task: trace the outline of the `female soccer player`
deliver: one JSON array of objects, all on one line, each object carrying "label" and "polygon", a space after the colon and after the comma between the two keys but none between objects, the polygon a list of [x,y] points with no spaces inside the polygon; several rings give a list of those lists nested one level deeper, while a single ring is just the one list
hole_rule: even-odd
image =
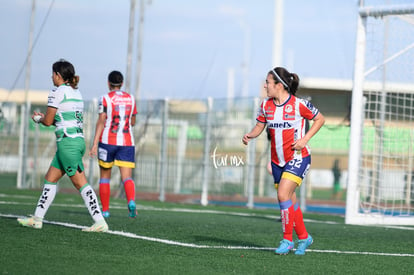
[{"label": "female soccer player", "polygon": [[[299,239],[295,255],[304,255],[307,248],[313,243],[313,239],[305,227],[301,210],[296,200],[295,188],[300,186],[310,166],[311,161],[310,148],[306,143],[315,135],[325,122],[324,116],[308,101],[295,96],[299,83],[298,74],[292,73],[281,67],[276,67],[267,74],[265,86],[268,98],[263,101],[259,110],[255,127],[248,133],[243,136],[242,142],[247,145],[250,139],[255,138],[260,135],[267,125],[271,141],[271,165],[281,213],[283,233],[283,239],[274,253],[279,254],[287,254],[294,248],[293,235],[294,229]],[[305,131],[306,125],[306,119],[314,121],[308,132]]]},{"label": "female soccer player", "polygon": [[85,145],[83,133],[83,110],[84,106],[81,94],[77,87],[79,79],[72,64],[64,60],[59,60],[52,65],[52,77],[53,83],[57,88],[51,91],[48,97],[48,105],[46,114],[34,112],[31,119],[46,126],[56,125],[55,133],[57,142],[57,151],[47,172],[45,177],[43,190],[36,207],[34,216],[27,218],[19,218],[18,221],[21,225],[38,229],[42,229],[43,219],[54,199],[57,191],[57,182],[66,174],[69,176],[74,186],[78,189],[93,220],[94,224],[90,227],[84,228],[83,231],[96,232],[107,232],[108,226],[101,212],[95,192],[88,183],[84,173],[84,169],[82,158],[85,152]]},{"label": "female soccer player", "polygon": [[100,170],[99,193],[104,217],[109,217],[110,186],[111,170],[113,165],[119,166],[122,181],[126,196],[129,213],[129,217],[135,218],[137,214],[135,200],[135,184],[132,178],[132,170],[135,166],[135,152],[134,139],[131,127],[135,125],[137,111],[136,109],[135,100],[133,96],[121,90],[123,83],[123,75],[118,71],[112,71],[108,76],[108,83],[109,93],[101,97],[99,101],[99,116],[96,125],[94,141],[91,149],[89,155],[94,156],[98,155]]}]

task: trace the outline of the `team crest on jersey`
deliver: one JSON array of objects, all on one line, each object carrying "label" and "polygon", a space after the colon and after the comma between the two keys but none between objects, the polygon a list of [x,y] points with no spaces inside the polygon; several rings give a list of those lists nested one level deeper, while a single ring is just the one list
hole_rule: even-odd
[{"label": "team crest on jersey", "polygon": [[286,105],[285,108],[285,112],[289,113],[293,111],[293,109],[292,105]]},{"label": "team crest on jersey", "polygon": [[292,105],[288,104],[290,105],[286,105],[284,109],[284,113],[283,116],[285,120],[294,120],[295,116],[294,112],[292,115],[293,109]]}]

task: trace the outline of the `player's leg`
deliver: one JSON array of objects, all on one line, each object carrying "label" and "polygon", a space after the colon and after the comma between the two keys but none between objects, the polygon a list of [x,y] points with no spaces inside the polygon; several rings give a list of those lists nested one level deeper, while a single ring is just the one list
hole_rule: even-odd
[{"label": "player's leg", "polygon": [[293,195],[292,200],[293,205],[294,203],[295,219],[293,226],[295,232],[299,239],[303,239],[307,238],[308,234],[303,220],[303,214],[300,207],[299,203],[297,200],[296,191]]},{"label": "player's leg", "polygon": [[120,169],[121,177],[125,192],[128,206],[129,213],[129,217],[133,218],[137,216],[137,213],[135,199],[135,183],[133,179],[132,178],[132,169],[128,167],[119,167]]},{"label": "player's leg", "polygon": [[85,231],[104,232],[108,230],[108,227],[101,212],[97,197],[93,189],[88,183],[84,172],[84,168],[82,160],[85,150],[85,143],[83,138],[64,138],[59,144],[58,157],[63,166],[66,173],[70,178],[74,186],[78,189],[91,216],[95,223],[90,227],[83,230]]},{"label": "player's leg", "polygon": [[64,175],[64,171],[60,170],[52,165],[58,166],[59,165],[55,157],[45,176],[43,189],[38,201],[35,211],[33,216],[25,218],[19,218],[17,219],[20,224],[27,227],[32,227],[37,229],[41,229],[43,224],[43,220],[46,214],[56,195],[57,189],[57,183],[60,178]]},{"label": "player's leg", "polygon": [[295,218],[293,226],[294,226],[294,230],[299,239],[306,239],[308,235],[303,219],[303,214],[300,207],[299,202],[298,202],[296,197],[296,193],[293,194],[292,201],[294,205],[295,217]]},{"label": "player's leg", "polygon": [[[294,248],[294,244],[292,240],[292,232],[289,232],[289,227],[292,223],[287,220],[288,216],[285,216],[289,213],[286,211],[290,208],[291,200],[289,199],[283,199],[282,196],[283,193],[286,192],[288,185],[285,179],[282,183],[282,174],[285,168],[278,166],[272,162],[271,164],[271,168],[268,168],[269,172],[271,171],[274,179],[274,185],[276,190],[277,190],[282,222],[284,238],[280,243],[279,247],[275,251],[276,254],[286,254],[290,252]],[[282,189],[282,193],[280,193],[279,188],[283,185]],[[286,229],[286,223],[288,226]]]},{"label": "player's leg", "polygon": [[96,232],[105,232],[108,230],[108,226],[102,214],[98,201],[96,194],[91,186],[87,182],[84,172],[77,171],[71,178],[72,182],[78,186],[82,186],[79,190],[80,193],[88,210],[90,215],[94,221],[94,224],[90,227],[83,229],[83,231]]},{"label": "player's leg", "polygon": [[70,178],[74,186],[78,189],[91,216],[94,221],[96,222],[102,219],[103,219],[98,202],[98,200],[96,194],[93,189],[89,184],[83,171],[76,170],[75,174],[69,175],[68,175]]},{"label": "player's leg", "polygon": [[294,248],[293,237],[294,210],[294,206],[292,200],[293,195],[295,191],[296,186],[295,182],[282,176],[281,180],[278,187],[278,198],[280,209],[282,223],[283,239],[280,243],[279,247],[275,251],[276,254],[287,254]]},{"label": "player's leg", "polygon": [[135,183],[132,177],[132,169],[135,168],[135,146],[119,146],[115,158],[115,165],[119,166],[121,177],[122,183],[123,183],[126,196],[129,214],[129,217],[134,218],[137,214],[135,200]]},{"label": "player's leg", "polygon": [[311,235],[307,233],[306,227],[304,223],[303,216],[303,214],[299,205],[299,204],[296,200],[296,195],[294,195],[294,201],[296,201],[294,204],[295,217],[294,224],[294,229],[298,237],[298,244],[297,248],[295,252],[295,255],[304,255],[307,248],[313,243],[313,239]]},{"label": "player's leg", "polygon": [[98,160],[100,169],[99,190],[101,204],[104,217],[109,217],[110,215],[109,209],[110,203],[110,197],[111,193],[110,188],[110,183],[112,168],[114,164],[114,159],[116,154],[117,146],[110,145],[101,143],[99,143],[98,148]]},{"label": "player's leg", "polygon": [[[303,218],[303,214],[300,207],[296,197],[296,193],[293,193],[292,198],[293,207],[294,215],[294,229],[298,237],[298,246],[295,252],[296,255],[304,255],[306,250],[313,242],[312,237],[308,233],[305,226]],[[309,169],[311,160],[310,156],[291,162],[285,167],[285,172],[282,176],[282,178],[289,178],[294,181],[297,185],[298,188],[302,183],[303,178],[305,177]]]},{"label": "player's leg", "polygon": [[298,236],[298,244],[297,248],[295,252],[295,255],[304,255],[307,248],[313,243],[313,239],[311,235],[307,232],[303,219],[303,215],[299,205],[295,206],[295,231]]},{"label": "player's leg", "polygon": [[100,167],[100,171],[99,188],[99,192],[103,215],[106,218],[110,216],[109,208],[111,191],[110,190],[111,168],[105,168],[101,166]]}]

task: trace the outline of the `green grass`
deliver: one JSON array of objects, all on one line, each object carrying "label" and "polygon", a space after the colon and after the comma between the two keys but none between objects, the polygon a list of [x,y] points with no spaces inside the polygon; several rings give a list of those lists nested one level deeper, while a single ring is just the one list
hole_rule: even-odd
[{"label": "green grass", "polygon": [[[315,242],[305,256],[296,256],[292,253],[285,256],[274,255],[272,248],[277,246],[282,237],[278,211],[271,210],[235,208],[178,204],[143,201],[138,201],[139,216],[135,219],[128,219],[125,200],[111,199],[111,217],[107,220],[112,233],[86,233],[77,228],[55,224],[44,224],[42,230],[20,227],[15,217],[32,214],[40,192],[28,190],[17,190],[13,188],[0,188],[0,228],[1,236],[0,257],[1,261],[0,270],[1,274],[282,274],[407,274],[413,271],[414,255],[414,228],[396,229],[384,227],[374,227],[345,225],[343,217],[330,215],[304,214],[308,231],[313,235]],[[92,222],[79,194],[58,194],[46,217],[48,221],[66,223],[81,226],[89,226]],[[162,243],[161,240],[194,245],[191,247],[169,243]],[[115,233],[122,232],[131,234],[126,236]],[[142,239],[146,237],[154,239]]]}]

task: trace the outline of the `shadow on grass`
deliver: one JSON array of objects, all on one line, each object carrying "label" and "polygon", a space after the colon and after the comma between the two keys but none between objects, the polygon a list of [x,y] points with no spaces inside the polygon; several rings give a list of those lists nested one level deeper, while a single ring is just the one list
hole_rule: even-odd
[{"label": "shadow on grass", "polygon": [[216,243],[213,245],[241,247],[253,247],[262,248],[262,250],[270,250],[268,249],[269,247],[267,246],[259,245],[255,243],[242,241],[238,240],[223,239],[221,238],[206,236],[194,236],[195,241],[198,243],[208,242],[209,246],[214,244],[211,243]]}]

